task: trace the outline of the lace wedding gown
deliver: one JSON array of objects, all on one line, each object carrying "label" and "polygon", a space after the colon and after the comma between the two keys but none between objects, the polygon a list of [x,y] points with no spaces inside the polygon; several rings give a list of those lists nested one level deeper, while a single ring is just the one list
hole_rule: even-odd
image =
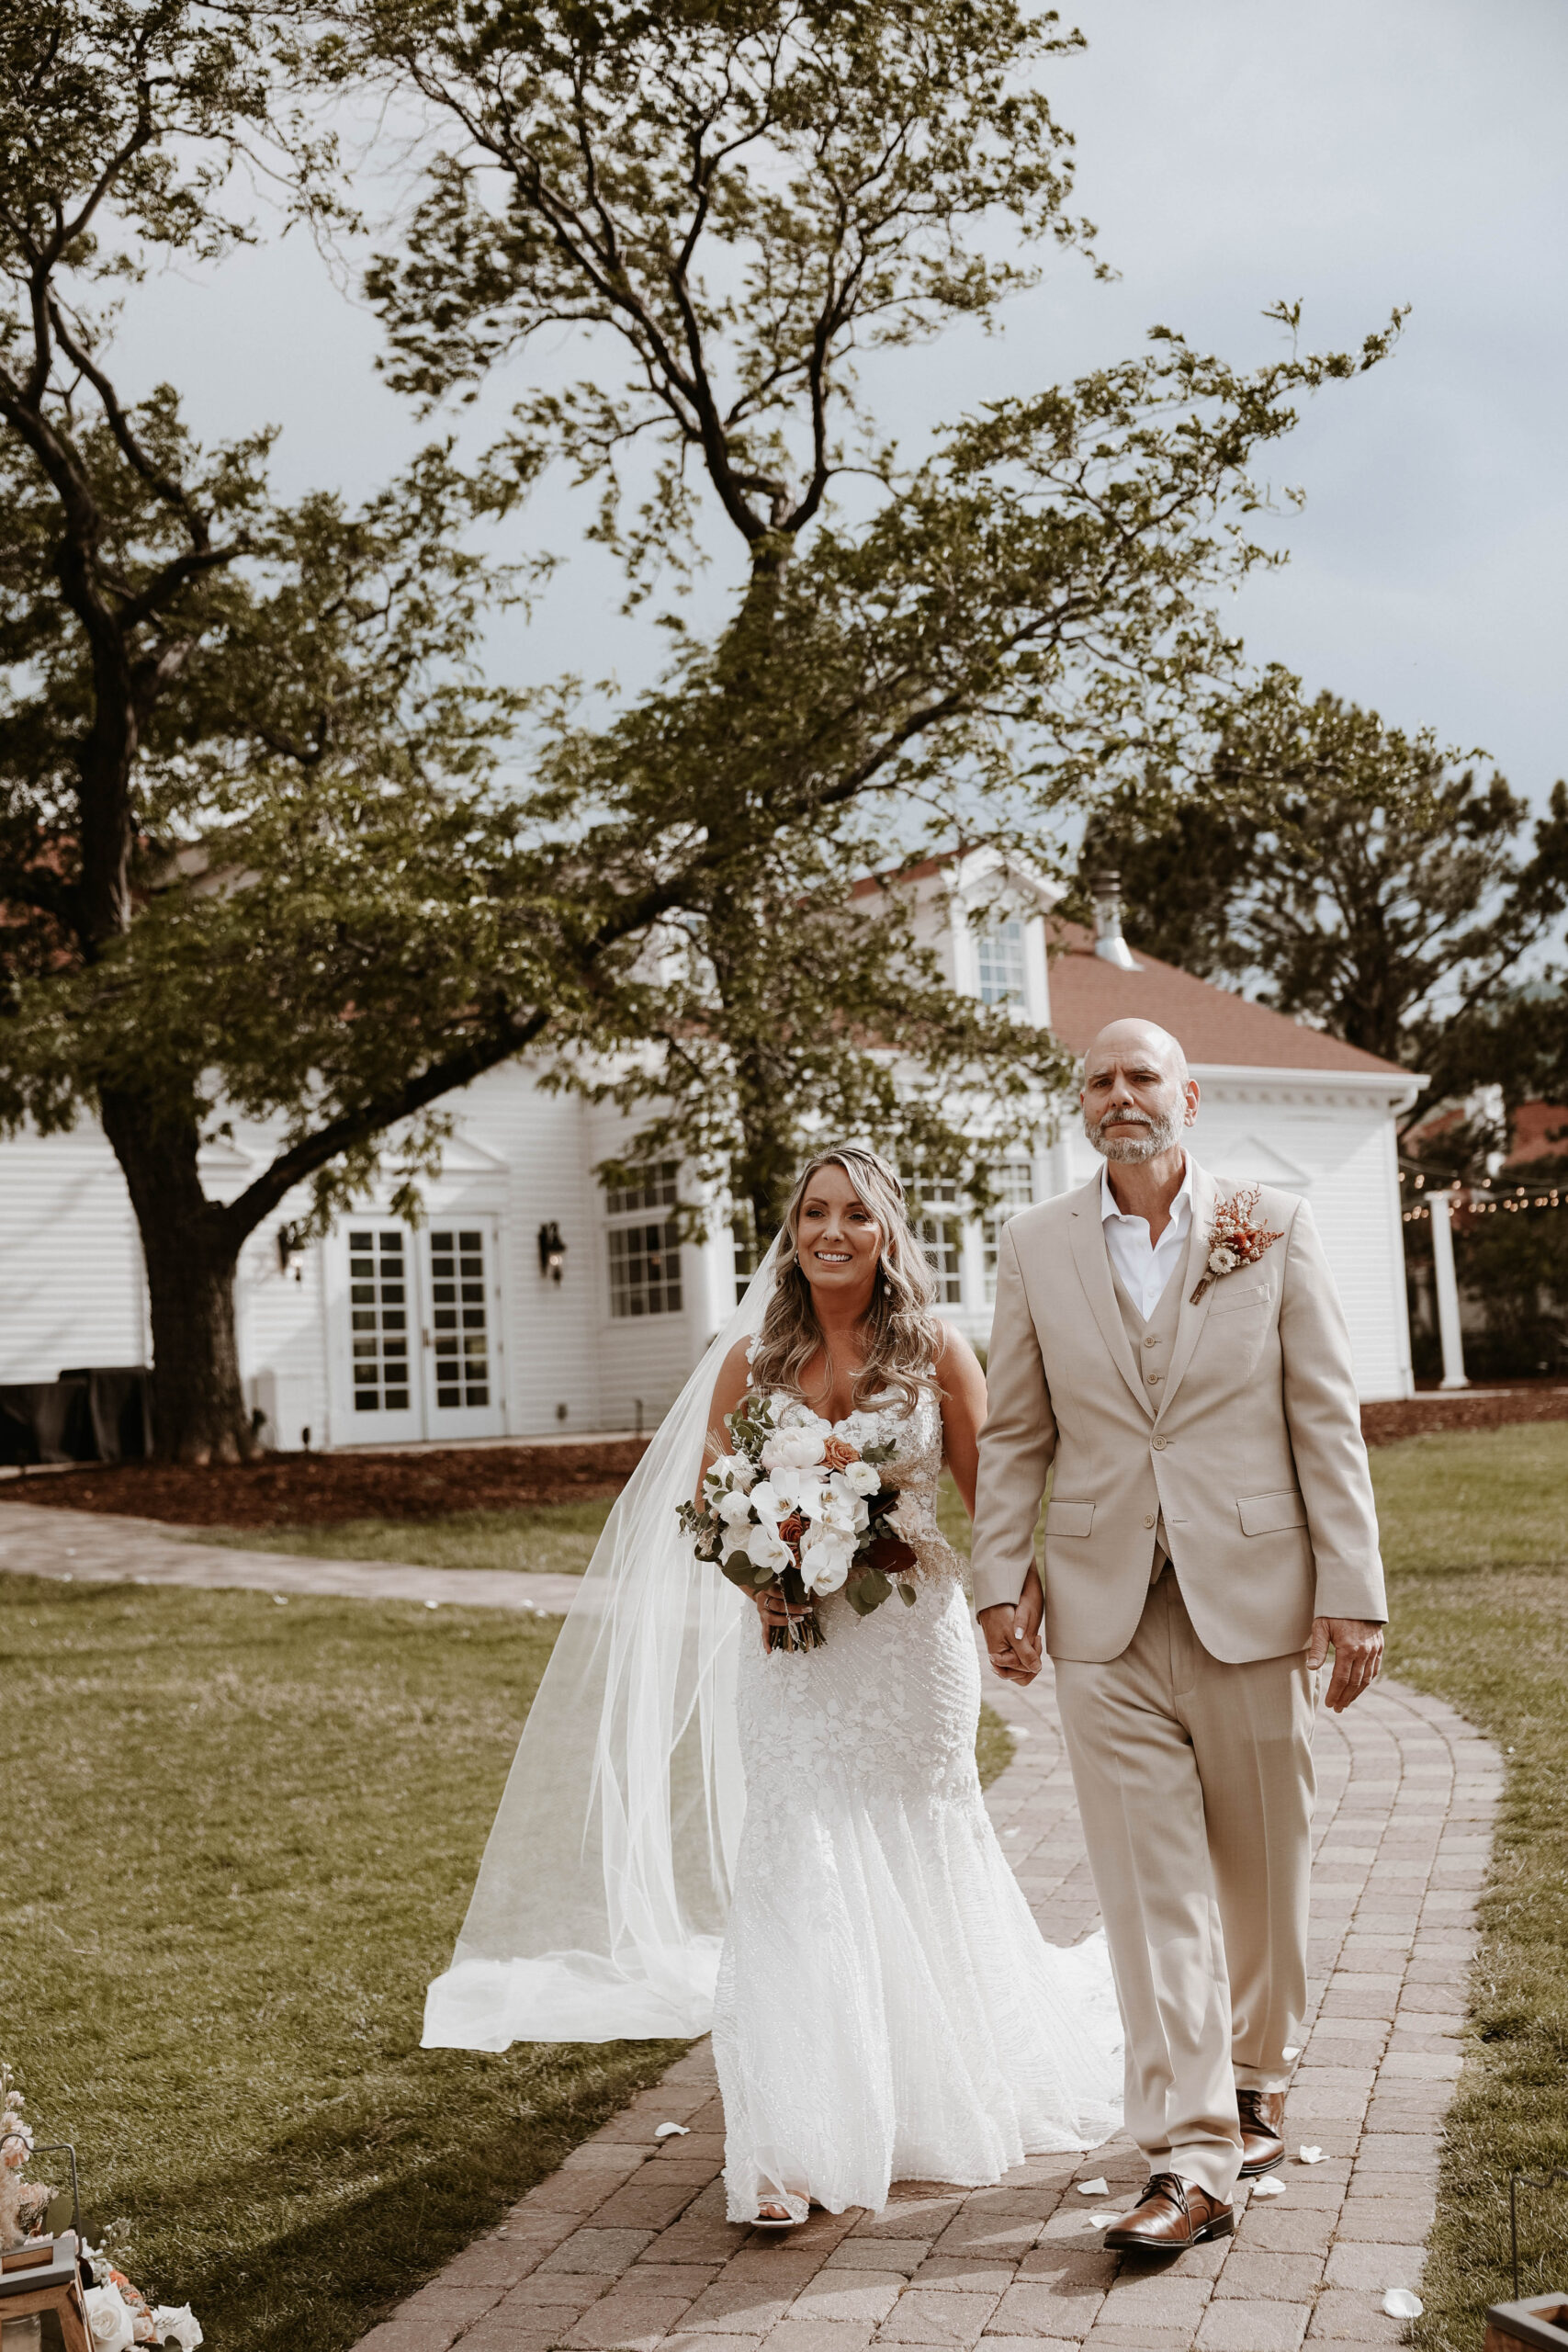
[{"label": "lace wedding gown", "polygon": [[942,1436],[939,1403],[927,1392],[908,1418],[897,1404],[859,1411],[835,1426],[860,1447],[891,1437],[899,1452],[887,1475],[906,1494],[900,1517],[919,1565],[917,1605],[892,1600],[861,1620],[840,1593],[817,1604],[826,1643],[809,1653],[764,1652],[752,1623],[742,1628],[737,1710],[748,1793],[732,1903],[719,1965],[712,2037],[727,2122],[726,2178],[729,2219],[754,2220],[761,2202],[881,2209],[896,2178],[988,2185],[1029,2154],[1084,2149],[1105,2141],[1121,2123],[1121,2032],[1102,1934],[1067,1951],[1043,1940],[984,1809],[975,1758],[980,1673],[958,1561],[935,1524]]}]

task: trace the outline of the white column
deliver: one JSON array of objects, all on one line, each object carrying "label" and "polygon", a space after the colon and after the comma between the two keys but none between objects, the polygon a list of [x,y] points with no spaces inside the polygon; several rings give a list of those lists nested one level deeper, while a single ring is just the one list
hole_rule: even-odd
[{"label": "white column", "polygon": [[1469,1385],[1464,1367],[1459,1297],[1451,1236],[1451,1193],[1438,1193],[1427,1194],[1431,1216],[1436,1293],[1443,1365],[1440,1385],[1443,1390],[1461,1389]]}]

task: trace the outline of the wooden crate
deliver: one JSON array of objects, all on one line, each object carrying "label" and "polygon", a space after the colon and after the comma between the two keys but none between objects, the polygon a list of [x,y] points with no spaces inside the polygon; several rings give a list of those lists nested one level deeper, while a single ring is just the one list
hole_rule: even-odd
[{"label": "wooden crate", "polygon": [[1483,2352],[1568,2352],[1568,2294],[1559,2290],[1514,2303],[1493,2306],[1488,2311]]}]

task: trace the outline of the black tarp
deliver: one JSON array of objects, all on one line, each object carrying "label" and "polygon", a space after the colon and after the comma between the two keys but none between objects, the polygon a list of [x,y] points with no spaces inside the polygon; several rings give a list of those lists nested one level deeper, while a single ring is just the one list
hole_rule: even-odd
[{"label": "black tarp", "polygon": [[53,1382],[0,1385],[0,1462],[11,1464],[144,1459],[149,1452],[148,1374],[143,1367],[89,1367],[65,1371]]}]

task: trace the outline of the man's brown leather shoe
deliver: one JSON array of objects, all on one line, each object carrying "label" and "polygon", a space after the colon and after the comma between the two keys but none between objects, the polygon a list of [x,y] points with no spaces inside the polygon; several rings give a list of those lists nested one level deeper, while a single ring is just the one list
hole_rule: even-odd
[{"label": "man's brown leather shoe", "polygon": [[1233,2209],[1172,2172],[1152,2175],[1133,2212],[1105,2233],[1103,2243],[1109,2250],[1175,2253],[1211,2239],[1232,2235],[1235,2225]]},{"label": "man's brown leather shoe", "polygon": [[1243,2150],[1240,2178],[1254,2178],[1280,2165],[1286,2154],[1283,2133],[1285,2093],[1238,2087],[1236,2094]]}]

